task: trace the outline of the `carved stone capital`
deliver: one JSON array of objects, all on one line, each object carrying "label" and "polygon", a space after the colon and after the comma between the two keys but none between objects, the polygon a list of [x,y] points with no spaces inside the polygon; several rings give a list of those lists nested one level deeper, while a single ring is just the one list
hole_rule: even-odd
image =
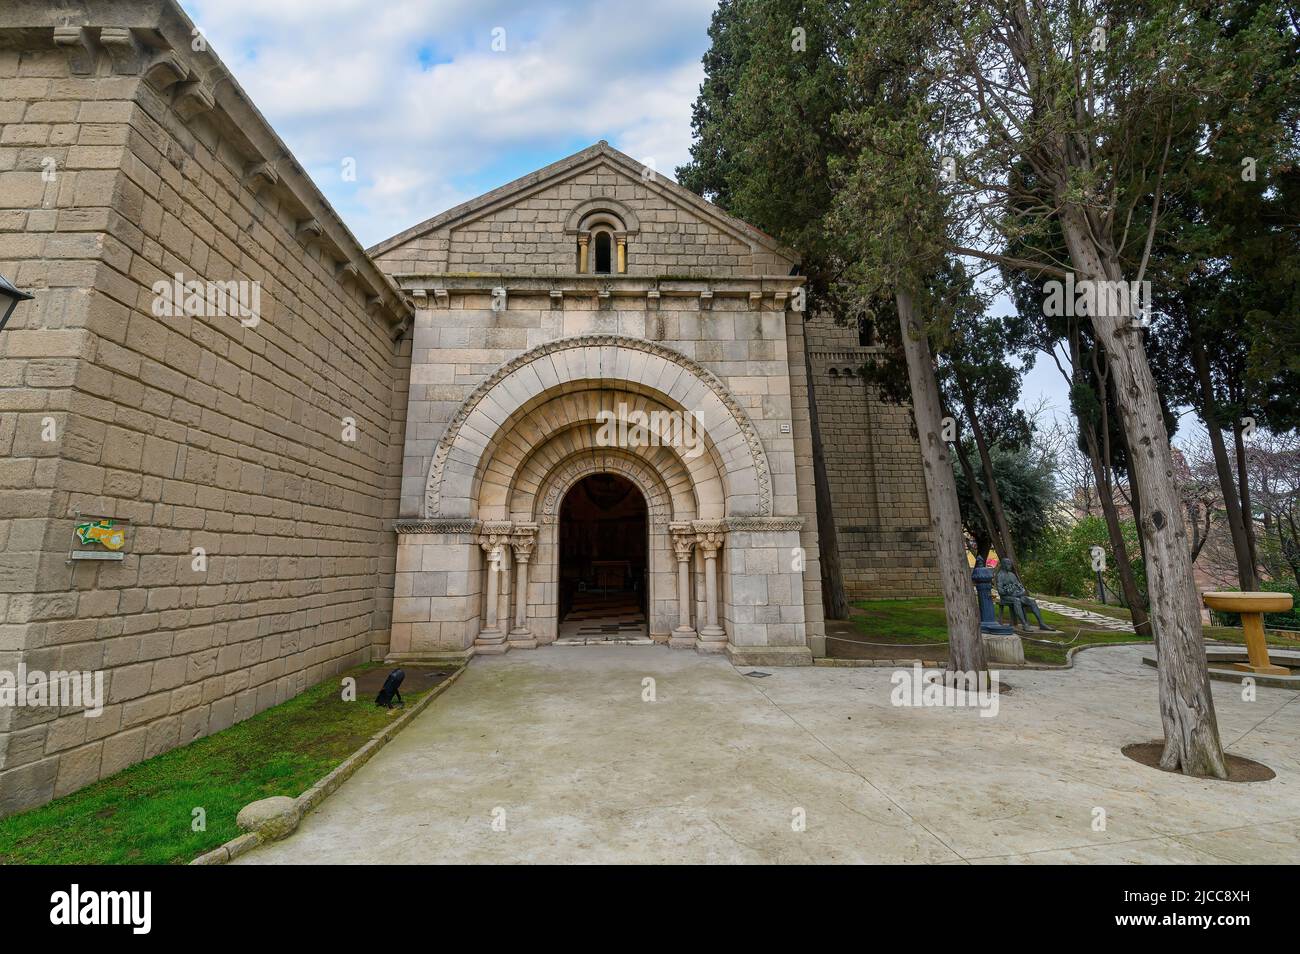
[{"label": "carved stone capital", "polygon": [[695,534],[695,542],[706,559],[715,558],[724,543],[726,535],[726,522],[720,521],[693,521],[693,527]]},{"label": "carved stone capital", "polygon": [[676,557],[679,562],[689,562],[696,540],[696,532],[691,522],[675,521],[669,524],[669,530]]},{"label": "carved stone capital", "polygon": [[533,523],[522,523],[516,525],[512,532],[510,541],[516,558],[519,562],[525,563],[529,561],[537,543],[538,524]]},{"label": "carved stone capital", "polygon": [[499,561],[501,556],[503,547],[509,542],[512,526],[511,521],[484,521],[481,525],[478,541],[481,547],[488,555],[490,560]]}]

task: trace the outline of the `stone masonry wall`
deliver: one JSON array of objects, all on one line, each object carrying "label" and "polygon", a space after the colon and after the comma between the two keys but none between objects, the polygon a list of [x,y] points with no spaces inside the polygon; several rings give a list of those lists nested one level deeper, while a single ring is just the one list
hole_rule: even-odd
[{"label": "stone masonry wall", "polygon": [[679,276],[788,275],[792,263],[768,250],[721,229],[665,197],[661,187],[650,186],[605,162],[582,169],[564,182],[553,184],[504,208],[438,229],[376,256],[392,273],[408,270],[457,273],[479,272],[548,275],[573,275],[578,267],[576,238],[565,233],[564,225],[571,212],[581,203],[598,198],[612,198],[635,210],[640,230],[628,237],[627,274],[635,276]]},{"label": "stone masonry wall", "polygon": [[628,240],[627,275],[671,274],[686,263],[695,274],[710,270],[727,273],[750,272],[752,264],[749,246],[681,209],[644,185],[606,167],[597,167],[521,201],[518,205],[477,219],[451,231],[447,270],[452,272],[477,271],[508,263],[515,270],[549,274],[564,274],[577,272],[576,240],[564,232],[563,223],[576,204],[604,195],[627,203],[635,209],[642,228]]},{"label": "stone masonry wall", "polygon": [[[387,646],[395,546],[386,522],[396,514],[409,345],[395,346],[386,313],[302,231],[304,191],[246,175],[248,141],[217,111],[180,118],[176,92],[119,70],[100,49],[89,71],[73,74],[65,53],[31,30],[17,49],[0,44],[0,271],[38,297],[20,307],[0,340],[0,669],[103,671],[106,707],[98,718],[54,708],[0,708],[0,815],[34,805],[253,715]],[[236,317],[154,317],[152,284],[177,273],[188,279],[260,281],[260,322],[245,328]],[[67,564],[76,512],[131,520],[124,560]],[[356,441],[344,440],[345,417],[356,421]],[[205,550],[206,569],[195,569],[194,547]]]},{"label": "stone masonry wall", "polygon": [[808,323],[822,440],[846,593],[851,600],[936,594],[938,585],[922,465],[909,408],[884,402],[876,389],[866,385],[858,370],[873,357],[873,349],[859,346],[856,331],[821,319]]}]

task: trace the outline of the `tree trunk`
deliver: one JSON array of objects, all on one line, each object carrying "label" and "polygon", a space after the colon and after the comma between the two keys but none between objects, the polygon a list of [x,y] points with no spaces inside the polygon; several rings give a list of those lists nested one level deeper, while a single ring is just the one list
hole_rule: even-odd
[{"label": "tree trunk", "polygon": [[[1191,775],[1225,778],[1227,774],[1208,675],[1198,595],[1195,586],[1179,496],[1173,480],[1173,461],[1161,405],[1130,301],[1121,315],[1100,313],[1089,316],[1097,339],[1105,347],[1123,428],[1131,448],[1129,470],[1144,510],[1139,530],[1145,542],[1147,586],[1157,657],[1160,707],[1165,739],[1161,767]],[[1125,279],[1114,252],[1098,245],[1085,212],[1062,186],[1059,194],[1061,231],[1079,280],[1119,283]]]},{"label": "tree trunk", "polygon": [[1192,538],[1193,545],[1191,553],[1191,561],[1194,565],[1209,537],[1213,512],[1211,507],[1208,503],[1204,505],[1205,513],[1205,524],[1202,530],[1199,521],[1199,512],[1202,506],[1199,502],[1192,501],[1187,504],[1188,520],[1192,529]]},{"label": "tree trunk", "polygon": [[1135,630],[1139,634],[1148,637],[1152,636],[1151,627],[1144,603],[1137,585],[1112,490],[1109,473],[1102,459],[1095,432],[1092,427],[1081,421],[1097,488],[1098,497],[1116,563],[1116,567],[1124,600],[1130,611]]},{"label": "tree trunk", "polygon": [[1232,427],[1237,462],[1238,484],[1243,526],[1247,545],[1249,564],[1251,569],[1253,582],[1249,589],[1256,591],[1259,587],[1259,563],[1253,515],[1252,496],[1250,490],[1248,463],[1241,420],[1234,420]]},{"label": "tree trunk", "polygon": [[[967,453],[958,434],[953,444],[971,492],[972,497],[980,514],[988,539],[996,545],[997,534],[992,517],[984,500],[982,492],[977,481]],[[977,555],[987,559],[989,550],[985,549]]]},{"label": "tree trunk", "polygon": [[[1130,612],[1135,631],[1146,636],[1153,636],[1144,600],[1137,584],[1115,500],[1110,448],[1110,409],[1114,403],[1109,396],[1110,374],[1098,350],[1099,343],[1089,349],[1088,359],[1100,392],[1098,406],[1101,415],[1100,428],[1080,414],[1076,414],[1080,429],[1085,438],[1100,505],[1117,566],[1124,601]],[[1073,321],[1070,343],[1071,363],[1077,377],[1083,365],[1080,333]]]},{"label": "tree trunk", "polygon": [[932,532],[935,538],[939,573],[946,611],[950,650],[950,669],[959,672],[982,672],[988,669],[980,629],[979,616],[962,535],[962,525],[955,478],[947,444],[942,438],[942,416],[940,399],[928,338],[914,314],[911,293],[900,288],[895,291],[902,341],[907,364],[915,422],[920,443]]},{"label": "tree trunk", "polygon": [[1244,592],[1257,589],[1249,543],[1246,537],[1242,509],[1226,452],[1221,425],[1216,412],[1213,388],[1207,357],[1197,334],[1193,331],[1191,338],[1192,357],[1201,396],[1201,417],[1206,426],[1211,446],[1214,463],[1237,564],[1239,586]]},{"label": "tree trunk", "polygon": [[993,517],[996,522],[999,554],[1002,558],[1010,560],[1018,569],[1020,565],[1015,553],[1014,544],[1005,515],[1005,511],[994,476],[990,453],[976,411],[974,400],[967,383],[959,373],[955,377],[972,430],[989,494]]},{"label": "tree trunk", "polygon": [[[1130,473],[1130,478],[1128,482],[1128,495],[1130,507],[1133,514],[1135,524],[1139,529],[1142,525],[1143,503],[1140,488]],[[1112,396],[1114,405],[1117,409],[1117,420],[1119,424],[1117,431],[1127,460],[1131,460],[1134,455],[1122,422],[1122,416],[1118,414],[1118,396]],[[1146,540],[1145,536],[1139,532],[1138,537],[1138,542],[1144,566],[1147,559]]]},{"label": "tree trunk", "polygon": [[823,453],[814,378],[805,325],[804,352],[811,434],[820,563],[824,614],[828,619],[843,620],[850,616],[844,585],[838,547],[838,536],[834,520],[830,488]]}]

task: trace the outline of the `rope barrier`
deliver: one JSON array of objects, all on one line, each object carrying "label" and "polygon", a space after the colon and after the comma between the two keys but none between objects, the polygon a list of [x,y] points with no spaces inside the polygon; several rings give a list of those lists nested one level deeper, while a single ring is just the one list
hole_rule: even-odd
[{"label": "rope barrier", "polygon": [[945,642],[935,642],[924,644],[910,644],[894,643],[884,644],[867,642],[835,636],[827,635],[826,639],[866,646],[874,646],[884,648],[900,648],[904,649],[917,648],[935,648],[942,647],[946,649],[949,643]]}]

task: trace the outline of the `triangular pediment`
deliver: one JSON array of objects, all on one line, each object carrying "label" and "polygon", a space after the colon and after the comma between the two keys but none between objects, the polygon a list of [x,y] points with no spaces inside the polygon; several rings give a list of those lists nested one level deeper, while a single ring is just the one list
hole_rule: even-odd
[{"label": "triangular pediment", "polygon": [[646,274],[657,269],[663,274],[697,271],[716,273],[786,275],[799,258],[765,233],[736,218],[603,141],[417,224],[368,250],[388,271],[535,271],[548,274],[573,270],[571,248],[585,215],[608,209],[628,233],[629,271]]}]

